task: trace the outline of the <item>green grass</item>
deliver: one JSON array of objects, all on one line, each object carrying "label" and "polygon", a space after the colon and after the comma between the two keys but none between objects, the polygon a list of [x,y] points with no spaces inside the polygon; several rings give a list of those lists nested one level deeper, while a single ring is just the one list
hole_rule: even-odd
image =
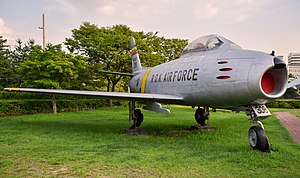
[{"label": "green grass", "polygon": [[270,108],[272,109],[268,109],[272,112],[289,112],[294,115],[298,117],[300,120],[300,109],[292,109],[278,108]]},{"label": "green grass", "polygon": [[300,117],[300,111],[299,110],[291,112],[291,114],[292,114],[298,117],[299,119]]},{"label": "green grass", "polygon": [[274,116],[263,121],[274,151],[270,153],[262,153],[251,149],[247,139],[247,134],[250,124],[245,113],[211,113],[211,117],[208,123],[216,128],[215,131],[188,131],[191,125],[196,124],[193,118],[195,109],[179,107],[172,108],[173,115],[164,115],[146,111],[142,111],[145,119],[142,127],[148,129],[151,135],[143,136],[128,136],[124,134],[124,129],[130,127],[131,123],[128,123],[128,110],[124,107],[113,107],[93,111],[52,114],[42,114],[0,118],[0,177],[85,177],[98,177],[102,176],[123,177],[300,177],[300,146],[293,141],[285,129]]}]

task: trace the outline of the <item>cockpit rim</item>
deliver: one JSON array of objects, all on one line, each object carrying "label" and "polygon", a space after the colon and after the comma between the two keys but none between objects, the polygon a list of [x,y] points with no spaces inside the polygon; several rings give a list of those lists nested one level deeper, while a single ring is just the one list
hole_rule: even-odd
[{"label": "cockpit rim", "polygon": [[[194,40],[186,46],[182,52],[181,56],[184,55],[191,53],[198,52],[204,52],[218,49],[226,46],[229,48],[238,49],[242,49],[240,46],[229,40],[219,35],[213,34],[209,35],[208,35],[200,37]],[[213,40],[215,40],[215,44],[214,42]]]}]

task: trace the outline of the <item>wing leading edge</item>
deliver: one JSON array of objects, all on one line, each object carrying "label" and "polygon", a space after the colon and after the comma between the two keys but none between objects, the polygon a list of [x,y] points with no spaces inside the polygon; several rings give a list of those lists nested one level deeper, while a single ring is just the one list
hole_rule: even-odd
[{"label": "wing leading edge", "polygon": [[129,100],[140,101],[153,102],[174,103],[182,103],[183,101],[183,97],[171,95],[160,94],[140,93],[135,93],[115,92],[103,92],[93,91],[73,90],[65,90],[45,89],[25,88],[4,88],[5,91],[28,92],[37,93],[62,94],[74,95],[89,96],[95,96],[105,98],[118,99]]},{"label": "wing leading edge", "polygon": [[295,79],[289,83],[288,84],[287,88],[291,88],[292,87],[300,84],[300,78],[297,78]]}]

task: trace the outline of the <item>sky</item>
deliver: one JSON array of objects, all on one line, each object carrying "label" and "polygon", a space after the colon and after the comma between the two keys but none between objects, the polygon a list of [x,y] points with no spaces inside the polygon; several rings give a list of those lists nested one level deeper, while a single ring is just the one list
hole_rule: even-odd
[{"label": "sky", "polygon": [[8,41],[11,46],[15,46],[15,40],[19,38],[25,42],[33,38],[37,44],[42,44],[42,30],[38,28],[42,23],[42,14],[45,14],[46,28],[46,42],[54,44],[63,43],[65,39],[71,37],[72,34],[71,29],[78,29],[82,22],[88,22],[95,24],[99,27],[105,27],[120,24],[126,25],[135,31],[154,32],[159,32],[157,36],[163,36],[167,38],[173,38],[188,39],[190,42],[199,37],[210,34],[218,34],[238,44],[244,49],[256,50],[266,52],[270,52],[275,49],[276,55],[283,55],[286,61],[289,52],[300,51],[300,0],[0,0],[0,36],[4,36]]}]

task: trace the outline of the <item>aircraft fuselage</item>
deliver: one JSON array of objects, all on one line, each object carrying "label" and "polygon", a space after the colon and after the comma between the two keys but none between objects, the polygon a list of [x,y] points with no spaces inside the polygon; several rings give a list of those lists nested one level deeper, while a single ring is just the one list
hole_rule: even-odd
[{"label": "aircraft fuselage", "polygon": [[194,106],[225,107],[230,107],[241,106],[250,104],[264,104],[284,94],[286,86],[287,76],[287,70],[285,66],[280,68],[275,66],[275,61],[274,56],[261,52],[238,49],[234,49],[226,50],[214,50],[203,52],[203,51],[185,54],[178,59],[147,69],[143,70],[138,74],[134,76],[130,82],[130,86],[133,92],[165,94],[180,96],[184,98],[184,102],[176,104],[182,104]]}]

